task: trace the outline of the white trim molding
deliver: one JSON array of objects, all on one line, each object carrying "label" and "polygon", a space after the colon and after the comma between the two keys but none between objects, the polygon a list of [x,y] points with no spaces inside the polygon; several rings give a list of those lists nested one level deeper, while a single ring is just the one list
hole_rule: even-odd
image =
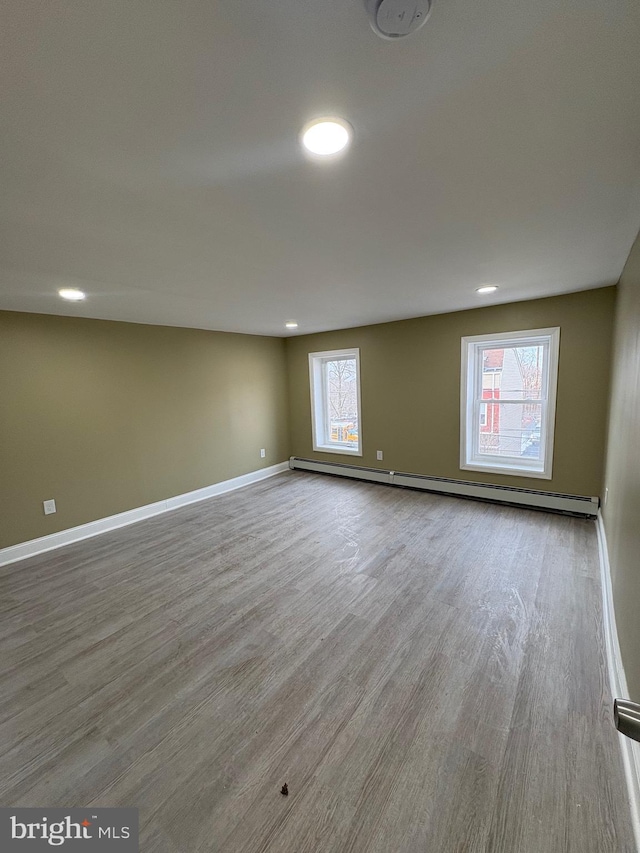
[{"label": "white trim molding", "polygon": [[289,469],[289,462],[286,461],[199,489],[94,521],[9,547],[0,550],[0,567],[18,561],[125,526],[197,502],[261,481]]},{"label": "white trim molding", "polygon": [[[601,512],[598,512],[596,523],[600,563],[605,639],[610,685],[614,698],[629,698],[628,687],[620,650],[613,603],[613,595],[610,564],[608,554],[605,528]],[[637,848],[640,852],[640,744],[619,733],[619,739],[628,794],[632,825]],[[613,708],[612,713],[612,726],[613,724]]]}]

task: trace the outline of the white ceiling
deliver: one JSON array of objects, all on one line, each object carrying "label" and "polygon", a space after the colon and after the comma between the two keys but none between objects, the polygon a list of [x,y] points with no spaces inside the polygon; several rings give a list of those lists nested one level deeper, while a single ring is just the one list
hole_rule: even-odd
[{"label": "white ceiling", "polygon": [[[297,319],[300,333],[358,325],[615,284],[640,224],[640,6],[637,0],[438,0],[425,28],[400,42],[381,41],[370,29],[362,0],[4,0],[1,38],[3,187],[0,196],[0,308],[284,336],[284,321]],[[308,162],[299,148],[298,131],[311,117],[337,113],[355,126],[355,139],[346,157],[331,165]],[[60,286],[79,286],[89,294],[85,304],[63,303],[55,293]],[[495,295],[480,298],[474,289],[485,282],[501,286]]]}]

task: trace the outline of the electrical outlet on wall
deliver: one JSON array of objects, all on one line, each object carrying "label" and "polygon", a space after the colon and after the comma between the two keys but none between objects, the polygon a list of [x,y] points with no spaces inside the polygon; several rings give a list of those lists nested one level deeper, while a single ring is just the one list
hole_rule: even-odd
[{"label": "electrical outlet on wall", "polygon": [[265,458],[266,456],[266,449],[261,449],[260,452],[260,456],[261,458]]},{"label": "electrical outlet on wall", "polygon": [[56,507],[55,500],[51,499],[52,500],[47,500],[43,501],[44,514],[47,515],[56,513]]},{"label": "electrical outlet on wall", "polygon": [[382,450],[378,450],[376,453],[376,457],[378,461],[382,461],[383,459],[383,452]]}]

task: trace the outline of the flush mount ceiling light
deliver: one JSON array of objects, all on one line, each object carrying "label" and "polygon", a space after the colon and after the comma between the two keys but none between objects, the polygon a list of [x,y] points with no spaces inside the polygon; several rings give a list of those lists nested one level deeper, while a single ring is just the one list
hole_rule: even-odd
[{"label": "flush mount ceiling light", "polygon": [[495,285],[486,285],[476,288],[476,292],[480,294],[487,294],[495,292],[499,287]]},{"label": "flush mount ceiling light", "polygon": [[310,153],[319,157],[328,157],[333,156],[345,150],[351,141],[352,133],[352,128],[346,121],[335,117],[328,117],[315,120],[306,125],[301,134],[301,140],[304,147]]},{"label": "flush mount ceiling light", "polygon": [[59,296],[64,299],[70,301],[80,301],[85,299],[85,293],[79,289],[73,288],[63,288],[58,290]]},{"label": "flush mount ceiling light", "polygon": [[298,328],[298,323],[295,321],[287,321],[284,326],[288,329],[293,329]]}]

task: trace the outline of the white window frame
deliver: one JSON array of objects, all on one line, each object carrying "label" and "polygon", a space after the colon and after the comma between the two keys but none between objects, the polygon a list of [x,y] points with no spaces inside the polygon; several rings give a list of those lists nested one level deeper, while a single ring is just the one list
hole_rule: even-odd
[{"label": "white window frame", "polygon": [[[542,329],[528,330],[463,337],[461,343],[461,404],[460,469],[465,470],[499,473],[545,479],[552,479],[553,453],[560,333],[559,326]],[[540,434],[541,460],[525,458],[513,459],[474,452],[479,445],[480,415],[479,405],[486,402],[501,404],[507,402],[500,398],[490,401],[482,400],[482,377],[483,367],[480,353],[485,349],[500,349],[515,346],[543,346],[545,352],[543,382],[541,399],[526,399],[522,402],[542,403],[542,421]]]},{"label": "white window frame", "polygon": [[[355,456],[363,456],[361,391],[360,374],[360,352],[359,348],[346,349],[309,353],[309,368],[312,424],[313,446],[314,451]],[[326,393],[326,383],[323,376],[325,363],[341,358],[355,359],[356,365],[356,387],[358,414],[358,441],[356,446],[345,443],[330,442],[327,438],[327,433],[329,426]]]}]

